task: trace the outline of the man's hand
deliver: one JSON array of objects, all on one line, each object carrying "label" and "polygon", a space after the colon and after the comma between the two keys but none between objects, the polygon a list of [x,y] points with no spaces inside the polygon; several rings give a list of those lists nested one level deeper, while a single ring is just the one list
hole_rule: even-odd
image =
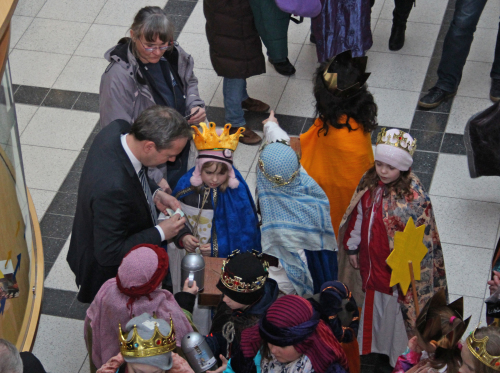
[{"label": "man's hand", "polygon": [[212,371],[207,371],[207,373],[221,373],[225,371],[227,367],[228,360],[227,360],[221,353],[220,358],[222,362],[222,366],[217,369],[218,370]]},{"label": "man's hand", "polygon": [[493,279],[488,281],[487,283],[489,286],[490,291],[490,295],[494,294],[498,289],[498,287],[500,284],[500,273],[496,271],[493,271],[494,277],[493,275]]},{"label": "man's hand", "polygon": [[186,221],[186,219],[178,214],[176,214],[172,217],[164,220],[158,224],[163,231],[165,236],[165,240],[171,239],[171,238],[175,237],[184,226]]},{"label": "man's hand", "polygon": [[188,286],[189,281],[189,277],[185,280],[182,291],[185,292],[195,295],[198,293],[199,289],[196,283],[196,281],[193,281],[193,283],[191,287]]},{"label": "man's hand", "polygon": [[360,269],[359,268],[358,254],[353,254],[355,255],[349,255],[349,261],[352,267],[356,269]]},{"label": "man's hand", "polygon": [[197,124],[206,120],[206,112],[204,108],[198,106],[191,109],[190,113],[192,113],[199,109],[199,111],[188,120],[188,123],[197,125]]},{"label": "man's hand", "polygon": [[191,252],[189,253],[195,252],[195,250],[199,245],[199,240],[197,239],[192,235],[186,234],[181,240],[186,251]]},{"label": "man's hand", "polygon": [[268,121],[274,122],[278,124],[279,124],[278,120],[276,119],[274,114],[275,114],[273,110],[272,111],[271,109],[269,118],[265,119],[262,123],[265,125]]},{"label": "man's hand", "polygon": [[169,215],[165,209],[169,208],[175,211],[179,208],[181,208],[180,202],[174,197],[168,194],[163,191],[159,191],[155,193],[154,202],[157,208],[167,216],[169,216]]},{"label": "man's hand", "polygon": [[208,243],[200,246],[200,250],[202,255],[205,256],[209,257],[211,254],[211,245],[212,244]]},{"label": "man's hand", "polygon": [[164,192],[168,194],[172,194],[172,191],[166,179],[162,178],[158,184],[158,185]]}]

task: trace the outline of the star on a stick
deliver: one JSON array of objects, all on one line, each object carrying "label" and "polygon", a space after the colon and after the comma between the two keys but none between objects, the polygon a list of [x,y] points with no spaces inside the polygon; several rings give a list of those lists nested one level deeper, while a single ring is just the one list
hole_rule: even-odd
[{"label": "star on a stick", "polygon": [[391,267],[392,271],[390,282],[391,287],[399,283],[403,294],[406,295],[411,281],[408,263],[410,260],[413,264],[413,267],[415,280],[420,280],[420,263],[427,253],[429,251],[423,243],[423,238],[425,229],[425,225],[416,228],[414,222],[410,217],[403,232],[396,232],[394,239],[394,249],[386,260],[387,264]]}]

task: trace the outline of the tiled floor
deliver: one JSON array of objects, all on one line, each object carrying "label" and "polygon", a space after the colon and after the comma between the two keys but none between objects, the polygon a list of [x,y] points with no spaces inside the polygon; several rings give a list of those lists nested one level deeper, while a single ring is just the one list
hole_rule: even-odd
[{"label": "tiled floor", "polygon": [[[86,306],[76,301],[74,277],[65,260],[73,218],[79,178],[88,149],[97,131],[99,81],[107,63],[101,55],[126,33],[134,14],[144,5],[165,6],[177,27],[178,42],[194,57],[201,95],[207,104],[209,119],[220,125],[224,120],[221,78],[214,73],[210,62],[201,0],[132,0],[20,0],[13,19],[10,60],[27,184],[32,193],[41,223],[46,263],[46,276],[43,312],[34,351],[50,372],[88,372],[88,362],[82,334]],[[454,1],[419,0],[410,17],[405,48],[398,52],[388,52],[387,43],[390,32],[393,0],[376,0],[372,13],[373,46],[369,53],[368,69],[372,74],[368,82],[379,108],[379,125],[409,129],[418,139],[414,168],[430,192],[443,245],[451,298],[465,296],[466,314],[473,314],[471,329],[483,318],[483,303],[492,251],[500,232],[500,185],[498,177],[469,179],[462,136],[466,122],[471,115],[489,106],[489,75],[498,25],[500,0],[489,0],[481,19],[457,96],[454,100],[430,112],[415,109],[421,93],[433,85],[445,34],[453,13]],[[267,74],[248,79],[248,90],[251,96],[268,102],[280,116],[280,123],[289,133],[297,135],[309,128],[313,116],[312,75],[316,67],[315,47],[309,41],[309,24],[307,20],[301,25],[291,24],[289,30],[289,59],[297,67],[297,73],[289,78],[279,75],[267,61]],[[252,190],[256,187],[255,164],[258,147],[240,145],[236,154],[235,165],[245,176]],[[247,114],[247,121],[252,128],[259,129],[264,115]]]}]

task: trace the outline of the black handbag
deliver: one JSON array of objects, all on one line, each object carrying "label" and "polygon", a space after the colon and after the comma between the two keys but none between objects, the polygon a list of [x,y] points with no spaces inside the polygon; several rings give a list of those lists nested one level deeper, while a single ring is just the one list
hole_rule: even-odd
[{"label": "black handbag", "polygon": [[500,176],[500,102],[498,102],[485,110],[476,114],[470,118],[465,128],[464,139],[467,155],[469,170],[471,178],[476,178],[482,176]]}]

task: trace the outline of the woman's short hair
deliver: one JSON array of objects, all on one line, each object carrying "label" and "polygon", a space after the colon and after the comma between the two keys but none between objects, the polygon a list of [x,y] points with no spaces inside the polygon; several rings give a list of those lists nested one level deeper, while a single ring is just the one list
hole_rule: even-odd
[{"label": "woman's short hair", "polygon": [[173,41],[174,35],[174,25],[169,19],[166,13],[162,8],[155,6],[148,6],[139,10],[139,11],[134,18],[134,22],[130,28],[133,31],[134,37],[139,38],[142,36],[148,42],[155,42],[158,38],[165,43]]}]

